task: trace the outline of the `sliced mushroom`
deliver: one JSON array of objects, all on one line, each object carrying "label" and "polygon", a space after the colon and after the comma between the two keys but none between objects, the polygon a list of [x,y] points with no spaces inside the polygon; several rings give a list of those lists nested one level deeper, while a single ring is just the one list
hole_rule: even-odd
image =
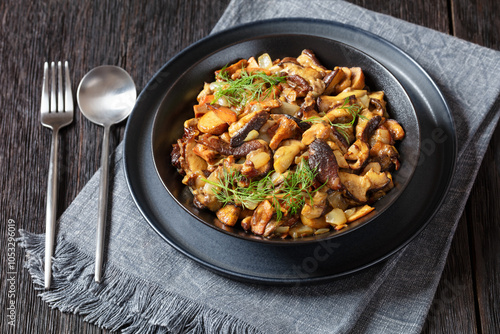
[{"label": "sliced mushroom", "polygon": [[360,90],[364,88],[365,86],[365,77],[363,72],[361,68],[359,67],[352,67],[351,69],[350,67],[352,77],[351,80],[351,88],[355,90]]},{"label": "sliced mushroom", "polygon": [[350,69],[346,67],[341,67],[340,70],[342,70],[344,73],[344,77],[338,84],[335,88],[335,93],[338,94],[351,87],[352,82],[351,80],[351,76],[352,74]]},{"label": "sliced mushroom", "polygon": [[328,203],[327,200],[328,195],[326,191],[318,191],[313,194],[312,202],[310,199],[306,199],[306,202],[301,211],[301,217],[305,217],[309,219],[314,219],[320,217],[324,213]]},{"label": "sliced mushroom", "polygon": [[306,119],[312,117],[318,116],[318,113],[316,109],[316,100],[309,95],[305,97],[304,101],[301,105],[299,110],[297,113],[297,117],[299,117],[303,119]]},{"label": "sliced mushroom", "polygon": [[368,143],[371,137],[375,131],[379,126],[383,120],[381,116],[377,115],[373,115],[371,112],[367,111],[366,113],[362,113],[362,117],[360,117],[356,126],[356,137],[366,143]]},{"label": "sliced mushroom", "polygon": [[320,63],[313,51],[308,49],[304,49],[301,54],[301,55],[297,57],[297,60],[301,65],[305,67],[309,67],[313,68],[320,73],[324,74],[326,72],[326,68]]},{"label": "sliced mushroom", "polygon": [[391,134],[387,128],[385,126],[385,122],[384,124],[379,126],[374,132],[370,138],[369,141],[370,147],[372,147],[379,141],[385,144],[393,145],[394,144],[394,140],[391,135]]},{"label": "sliced mushroom", "polygon": [[238,129],[231,134],[231,129],[230,132],[231,137],[230,146],[235,147],[242,145],[249,132],[253,130],[259,130],[269,117],[269,113],[264,110],[260,110],[249,114],[243,117],[235,123],[233,123],[234,127]]},{"label": "sliced mushroom", "polygon": [[271,204],[268,200],[264,200],[258,205],[253,214],[251,218],[250,223],[251,229],[253,233],[259,235],[263,235],[265,231],[267,225],[271,219],[274,212],[273,206]]},{"label": "sliced mushroom", "polygon": [[312,89],[307,80],[298,75],[290,75],[288,76],[287,77],[287,82],[291,88],[292,87],[297,93],[296,97],[305,97],[309,91],[313,90]]},{"label": "sliced mushroom", "polygon": [[[286,74],[287,72],[287,78],[292,78],[293,81],[287,80],[291,85],[293,84],[298,85],[297,76],[305,80],[310,88],[308,91],[315,98],[323,93],[325,88],[325,84],[323,80],[323,73],[311,67],[305,67],[299,64],[292,62],[283,62],[282,65]],[[298,87],[302,88],[303,86],[301,83]]]},{"label": "sliced mushroom", "polygon": [[281,116],[278,120],[278,127],[269,144],[269,147],[273,150],[275,150],[283,140],[284,140],[296,137],[297,134],[299,134],[301,129],[295,121],[289,117]]},{"label": "sliced mushroom", "polygon": [[324,183],[331,189],[336,190],[340,190],[342,187],[338,173],[338,167],[333,150],[331,148],[324,140],[316,139],[309,145],[308,154],[309,152],[309,166],[317,172],[317,178],[319,182]]},{"label": "sliced mushroom", "polygon": [[201,143],[206,146],[218,152],[223,155],[228,156],[232,155],[238,158],[244,157],[250,152],[269,145],[265,141],[258,139],[245,142],[241,145],[237,147],[232,147],[220,138],[220,137],[204,134],[198,138],[199,143]]},{"label": "sliced mushroom", "polygon": [[383,172],[378,173],[371,170],[362,176],[355,174],[344,172],[339,172],[339,176],[347,194],[356,201],[360,203],[366,203],[368,200],[369,193],[383,188],[391,181],[389,177]]},{"label": "sliced mushroom", "polygon": [[330,138],[332,134],[332,128],[326,122],[322,122],[320,123],[316,123],[311,126],[308,130],[304,132],[302,136],[302,140],[301,140],[304,145],[309,145],[316,139],[321,139],[326,140]]},{"label": "sliced mushroom", "polygon": [[354,170],[359,170],[364,166],[370,155],[370,149],[367,143],[359,139],[350,146],[347,152],[344,157],[349,163],[349,167]]},{"label": "sliced mushroom", "polygon": [[337,68],[327,74],[324,78],[325,86],[326,87],[324,93],[326,95],[328,95],[333,94],[337,85],[345,76],[345,72],[338,68]]},{"label": "sliced mushroom", "polygon": [[370,152],[370,156],[373,157],[373,160],[379,162],[381,166],[383,171],[394,169],[394,170],[398,170],[400,166],[399,158],[399,154],[395,147],[392,145],[385,144],[379,141],[375,145],[371,147]]},{"label": "sliced mushroom", "polygon": [[396,120],[392,119],[388,119],[384,124],[385,126],[389,131],[392,137],[395,141],[404,139],[405,133],[405,132],[402,127]]},{"label": "sliced mushroom", "polygon": [[205,160],[208,164],[214,164],[218,160],[220,156],[218,152],[200,143],[198,143],[193,147],[193,152],[198,156]]},{"label": "sliced mushroom", "polygon": [[[194,196],[193,203],[195,206],[201,209],[206,208],[210,210],[215,212],[221,208],[222,204],[217,198],[214,191],[215,186],[208,182],[204,182],[203,181],[204,185],[197,185],[196,187],[192,187]],[[220,175],[222,171],[222,167],[220,165],[217,169],[208,176],[207,180],[214,182],[218,182]]]}]

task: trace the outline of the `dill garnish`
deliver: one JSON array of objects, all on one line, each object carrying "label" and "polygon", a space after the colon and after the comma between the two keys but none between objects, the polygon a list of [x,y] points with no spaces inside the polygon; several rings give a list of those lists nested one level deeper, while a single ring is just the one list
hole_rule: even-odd
[{"label": "dill garnish", "polygon": [[243,69],[241,70],[239,78],[235,79],[230,78],[227,72],[223,69],[217,74],[216,78],[221,84],[220,89],[216,89],[214,101],[216,101],[223,97],[227,100],[230,105],[235,106],[242,106],[251,101],[258,101],[266,99],[272,94],[274,99],[275,90],[274,90],[275,86],[286,80],[286,77],[275,75],[269,75],[262,71],[258,71],[250,73]]},{"label": "dill garnish", "polygon": [[285,177],[283,182],[275,186],[271,180],[272,171],[261,179],[249,182],[247,186],[243,187],[239,186],[240,182],[247,179],[238,171],[224,168],[217,182],[204,179],[204,181],[214,186],[212,190],[217,199],[224,205],[231,203],[242,206],[244,208],[253,208],[262,201],[269,200],[272,204],[275,210],[276,216],[276,220],[279,221],[285,216],[291,216],[299,213],[305,203],[306,197],[312,202],[313,193],[322,187],[312,190],[317,172],[311,169],[308,164],[303,161],[297,165],[295,171],[290,171]]}]

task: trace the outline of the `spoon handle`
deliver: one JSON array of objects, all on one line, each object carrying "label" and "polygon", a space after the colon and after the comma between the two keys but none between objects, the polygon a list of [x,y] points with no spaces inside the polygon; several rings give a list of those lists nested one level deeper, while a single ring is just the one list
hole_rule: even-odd
[{"label": "spoon handle", "polygon": [[98,205],[98,223],[97,230],[96,249],[95,272],[95,282],[101,282],[104,251],[106,224],[107,205],[108,185],[109,153],[109,146],[110,126],[105,124],[104,128],[104,132],[102,144],[101,167],[100,181]]}]

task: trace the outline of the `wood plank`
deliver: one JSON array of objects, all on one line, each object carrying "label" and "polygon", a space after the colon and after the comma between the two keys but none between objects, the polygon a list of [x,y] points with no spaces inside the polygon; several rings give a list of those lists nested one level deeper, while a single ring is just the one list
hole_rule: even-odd
[{"label": "wood plank", "polygon": [[499,203],[500,189],[500,153],[498,147],[500,140],[500,126],[496,131],[491,144],[482,164],[481,168],[466,208],[466,213],[472,237],[473,249],[473,268],[475,276],[478,311],[481,333],[500,333],[500,224],[500,207]]},{"label": "wood plank", "polygon": [[475,306],[474,284],[471,269],[471,263],[469,253],[469,247],[467,221],[464,216],[460,221],[453,239],[445,267],[432,304],[425,323],[422,332],[426,334],[435,333],[445,334],[468,333],[472,334],[477,333]]}]

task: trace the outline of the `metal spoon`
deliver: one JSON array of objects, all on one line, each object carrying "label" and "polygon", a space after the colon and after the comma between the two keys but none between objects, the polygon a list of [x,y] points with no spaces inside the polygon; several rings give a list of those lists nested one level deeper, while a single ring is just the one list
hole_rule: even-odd
[{"label": "metal spoon", "polygon": [[131,112],[136,101],[136,88],[133,80],[127,72],[121,68],[116,66],[100,66],[93,69],[84,76],[79,85],[77,92],[77,98],[78,104],[83,115],[92,122],[104,127],[104,133],[102,143],[101,168],[98,210],[98,219],[95,268],[95,282],[101,282],[106,220],[108,181],[109,135],[111,126],[124,120]]}]

